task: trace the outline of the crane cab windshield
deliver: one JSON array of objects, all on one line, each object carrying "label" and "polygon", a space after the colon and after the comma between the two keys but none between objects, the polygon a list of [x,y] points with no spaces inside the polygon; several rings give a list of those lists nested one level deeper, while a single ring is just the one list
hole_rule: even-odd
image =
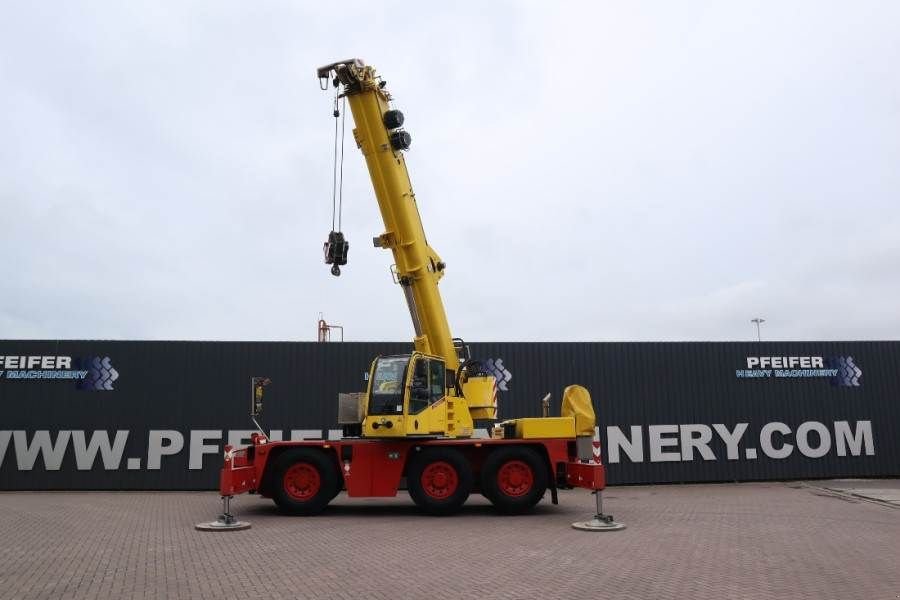
[{"label": "crane cab windshield", "polygon": [[398,357],[382,357],[377,359],[372,379],[369,412],[372,415],[384,415],[401,414],[403,410],[403,394],[407,368],[410,359],[409,355]]}]

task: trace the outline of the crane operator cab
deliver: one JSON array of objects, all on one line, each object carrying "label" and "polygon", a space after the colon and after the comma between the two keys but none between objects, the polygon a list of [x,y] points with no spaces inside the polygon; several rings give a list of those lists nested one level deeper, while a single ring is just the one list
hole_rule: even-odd
[{"label": "crane operator cab", "polygon": [[469,437],[472,433],[473,423],[465,399],[457,394],[456,383],[452,381],[442,358],[416,352],[410,355],[380,356],[374,361],[370,373],[362,432],[363,436],[383,438],[418,436],[437,437]]}]

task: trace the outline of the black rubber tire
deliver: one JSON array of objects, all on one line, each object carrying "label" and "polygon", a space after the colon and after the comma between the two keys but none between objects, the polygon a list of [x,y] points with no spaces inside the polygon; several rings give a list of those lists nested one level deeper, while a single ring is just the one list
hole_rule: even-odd
[{"label": "black rubber tire", "polygon": [[337,484],[339,485],[336,485],[329,501],[332,500],[338,496],[343,490],[343,485],[341,484]]},{"label": "black rubber tire", "polygon": [[[310,448],[295,448],[286,451],[278,457],[273,465],[271,483],[272,498],[281,511],[294,515],[314,515],[320,513],[340,490],[339,474],[336,466],[324,452]],[[297,465],[306,465],[306,469],[313,468],[318,475],[318,489],[308,498],[302,499],[291,494],[285,484],[285,476],[287,472]]]},{"label": "black rubber tire", "polygon": [[401,151],[408,150],[411,145],[411,135],[407,132],[403,130],[396,130],[389,135],[389,139],[392,149],[396,151]]},{"label": "black rubber tire", "polygon": [[387,110],[384,115],[383,120],[385,127],[389,130],[395,129],[401,127],[404,122],[404,114],[399,110]]},{"label": "black rubber tire", "polygon": [[[467,499],[471,491],[474,479],[472,469],[465,457],[456,449],[444,447],[431,447],[412,454],[407,470],[407,485],[410,496],[417,505],[428,514],[438,516],[449,515],[458,512]],[[443,462],[442,467],[449,466],[455,471],[456,483],[455,490],[444,498],[438,498],[426,491],[422,479],[423,474],[429,467]]]},{"label": "black rubber tire", "polygon": [[[542,498],[548,488],[548,467],[545,459],[535,449],[524,446],[503,446],[491,452],[486,459],[482,467],[480,481],[482,494],[489,499],[498,511],[507,514],[520,514],[530,511]],[[532,482],[529,488],[520,495],[511,495],[505,491],[500,484],[498,475],[505,465],[515,462],[526,465],[531,471]]]}]

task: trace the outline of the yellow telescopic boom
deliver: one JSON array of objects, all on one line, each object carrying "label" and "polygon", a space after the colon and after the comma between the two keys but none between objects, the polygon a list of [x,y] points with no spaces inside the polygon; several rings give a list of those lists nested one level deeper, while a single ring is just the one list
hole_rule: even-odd
[{"label": "yellow telescopic boom", "polygon": [[454,344],[438,287],[446,265],[427,242],[402,151],[408,149],[411,137],[403,128],[403,113],[390,107],[391,96],[385,88],[385,82],[376,75],[375,69],[355,58],[326,65],[318,69],[318,77],[327,84],[334,75],[334,86],[340,84],[351,109],[356,127],[353,132],[355,140],[365,158],[386,231],[374,239],[374,246],[391,249],[395,262],[395,278],[403,289],[415,330],[415,349],[421,353],[443,358],[448,370],[455,371],[459,368],[459,358]]}]

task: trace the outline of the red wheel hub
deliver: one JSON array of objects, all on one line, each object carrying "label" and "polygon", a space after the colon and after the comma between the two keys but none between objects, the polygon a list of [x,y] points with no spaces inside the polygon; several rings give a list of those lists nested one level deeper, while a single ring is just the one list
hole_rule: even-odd
[{"label": "red wheel hub", "polygon": [[435,499],[442,500],[452,496],[455,492],[459,484],[459,478],[456,470],[450,463],[443,461],[436,461],[426,466],[421,475],[420,480],[422,488],[427,495]]},{"label": "red wheel hub", "polygon": [[289,496],[297,500],[306,501],[314,497],[319,491],[321,487],[321,478],[317,469],[312,464],[300,462],[293,465],[286,471],[283,477],[283,487]]},{"label": "red wheel hub", "polygon": [[519,497],[528,494],[534,485],[534,475],[531,468],[527,463],[517,460],[511,460],[502,465],[497,474],[497,481],[499,489],[502,493],[508,496]]}]

